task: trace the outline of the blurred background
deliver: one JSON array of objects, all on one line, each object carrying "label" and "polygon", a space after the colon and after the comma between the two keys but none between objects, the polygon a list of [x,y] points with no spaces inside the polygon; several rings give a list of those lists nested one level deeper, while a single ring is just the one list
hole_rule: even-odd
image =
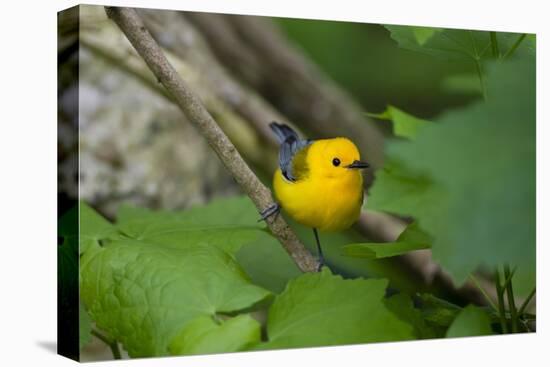
[{"label": "blurred background", "polygon": [[[480,95],[475,88],[453,88],[451,78],[473,72],[467,61],[442,60],[400,48],[382,25],[296,19],[230,16],[211,14],[142,10],[141,14],[157,39],[170,54],[172,61],[202,98],[210,111],[236,143],[246,158],[268,182],[275,163],[272,155],[277,151],[266,125],[273,119],[293,124],[310,137],[350,135],[362,124],[373,128],[365,154],[380,166],[382,144],[380,132],[387,135],[392,129],[388,122],[374,121],[362,114],[382,112],[389,103],[419,117],[429,119],[449,107],[464,105]],[[212,196],[235,194],[238,190],[207,145],[189,124],[180,124],[183,117],[135,54],[125,38],[107,18],[101,6],[80,7],[81,36],[79,49],[80,75],[80,85],[65,87],[60,95],[60,114],[63,122],[79,111],[81,135],[81,196],[102,208],[103,213],[113,216],[118,202],[130,200],[139,205],[168,208],[176,208],[207,202]],[[76,193],[70,160],[60,172],[60,181],[67,192]],[[74,137],[61,142],[61,154],[76,147]],[[67,50],[74,40],[60,45],[60,54]],[[70,103],[74,94],[78,94],[78,110]],[[270,140],[269,153],[262,152],[264,140]],[[65,26],[70,34],[70,24]]]},{"label": "blurred background", "polygon": [[383,111],[390,103],[416,116],[429,119],[447,108],[467,104],[474,96],[472,92],[455,90],[446,86],[451,76],[472,73],[471,65],[462,61],[439,59],[400,48],[390,36],[390,32],[381,25],[375,24],[276,18],[274,20],[291,42],[298,45],[321,69],[354,97],[366,111],[373,112]]}]

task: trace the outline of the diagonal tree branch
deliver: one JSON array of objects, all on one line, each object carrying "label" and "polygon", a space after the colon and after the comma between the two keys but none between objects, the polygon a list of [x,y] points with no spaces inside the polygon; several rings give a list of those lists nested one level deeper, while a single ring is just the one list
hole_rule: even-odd
[{"label": "diagonal tree branch", "polygon": [[[185,115],[196,127],[205,138],[233,177],[254,203],[258,210],[262,210],[273,203],[271,192],[264,186],[248,166],[234,146],[204,107],[201,102],[188,87],[166,58],[160,47],[152,37],[142,21],[134,9],[126,8],[106,7],[107,16],[113,20],[119,27],[162,85],[166,88]],[[282,217],[279,215],[267,221],[270,230],[278,239],[300,269],[305,272],[317,271],[318,263],[299,240]]]}]

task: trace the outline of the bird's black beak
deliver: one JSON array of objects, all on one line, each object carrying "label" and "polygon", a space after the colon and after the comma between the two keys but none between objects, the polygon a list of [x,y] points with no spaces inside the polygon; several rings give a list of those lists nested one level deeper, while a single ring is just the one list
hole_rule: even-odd
[{"label": "bird's black beak", "polygon": [[362,169],[369,168],[370,166],[367,162],[359,161],[360,160],[355,160],[354,162],[344,167],[354,169]]}]

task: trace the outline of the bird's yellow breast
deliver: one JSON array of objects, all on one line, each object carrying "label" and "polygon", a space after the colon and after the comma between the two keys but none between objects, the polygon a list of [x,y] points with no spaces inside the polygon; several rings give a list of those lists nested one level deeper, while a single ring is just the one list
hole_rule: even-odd
[{"label": "bird's yellow breast", "polygon": [[294,182],[286,180],[279,169],[275,172],[273,184],[277,200],[284,210],[295,220],[304,225],[324,231],[337,231],[349,228],[359,217],[363,199],[362,174],[357,170],[349,170],[335,177],[326,177],[314,174],[315,167],[311,167],[312,173],[305,178]]}]

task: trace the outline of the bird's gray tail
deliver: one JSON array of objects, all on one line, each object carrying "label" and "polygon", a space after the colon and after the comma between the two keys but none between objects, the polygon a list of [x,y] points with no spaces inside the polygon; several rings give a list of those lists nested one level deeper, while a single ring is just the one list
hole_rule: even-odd
[{"label": "bird's gray tail", "polygon": [[299,137],[297,133],[291,128],[288,125],[284,124],[280,124],[274,121],[269,124],[270,128],[273,130],[277,137],[280,144],[281,144],[289,140],[292,141],[298,141]]}]

